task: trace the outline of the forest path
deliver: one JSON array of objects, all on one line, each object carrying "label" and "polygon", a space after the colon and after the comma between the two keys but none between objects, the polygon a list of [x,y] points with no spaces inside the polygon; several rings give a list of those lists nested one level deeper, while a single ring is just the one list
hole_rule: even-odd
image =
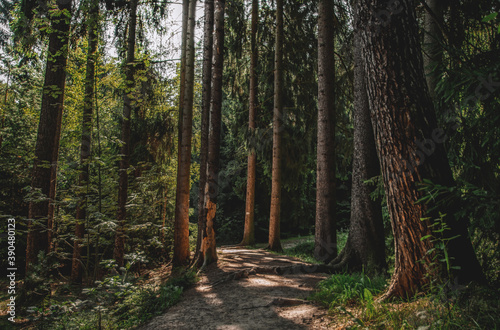
[{"label": "forest path", "polygon": [[303,300],[308,297],[320,280],[325,279],[328,275],[315,273],[278,275],[274,274],[253,274],[247,277],[228,280],[232,273],[257,267],[268,267],[300,265],[305,263],[296,258],[274,254],[261,249],[250,249],[234,246],[226,246],[218,249],[219,262],[211,265],[200,276],[200,281],[192,288],[186,291],[178,304],[169,309],[162,315],[154,318],[140,329],[215,329],[219,330],[290,329],[324,329],[331,328],[332,321],[327,314],[327,310]]}]

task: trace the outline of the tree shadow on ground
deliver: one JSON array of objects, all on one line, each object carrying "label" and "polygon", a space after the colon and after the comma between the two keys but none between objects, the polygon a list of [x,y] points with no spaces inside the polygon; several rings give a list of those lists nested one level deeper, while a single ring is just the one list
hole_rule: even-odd
[{"label": "tree shadow on ground", "polygon": [[317,282],[325,278],[325,274],[290,274],[286,275],[266,274],[257,274],[234,280],[223,280],[230,275],[239,270],[255,267],[272,267],[289,265],[302,263],[297,259],[272,254],[263,250],[249,250],[234,247],[220,249],[219,262],[208,267],[200,282],[193,288],[186,292],[181,302],[147,324],[143,329],[281,329],[318,329],[326,327],[328,320],[324,320],[325,326],[313,325],[327,313],[310,303],[300,303],[293,306],[283,306],[275,302],[285,299],[306,299],[311,293]]}]

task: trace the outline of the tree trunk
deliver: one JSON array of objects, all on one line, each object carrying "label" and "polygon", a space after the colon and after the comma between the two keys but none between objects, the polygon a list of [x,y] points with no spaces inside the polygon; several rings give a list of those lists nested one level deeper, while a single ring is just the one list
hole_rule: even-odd
[{"label": "tree trunk", "polygon": [[316,198],[315,243],[314,254],[317,259],[327,263],[337,256],[336,224],[335,217],[335,130],[335,70],[334,47],[334,0],[320,0],[318,4],[318,104],[317,149],[317,175]]},{"label": "tree trunk", "polygon": [[[8,96],[9,92],[9,88],[11,69],[10,64],[8,64],[8,70],[6,82],[5,86],[5,90],[3,103],[2,110],[2,115],[0,127],[0,131],[3,131],[5,124],[6,113]],[[3,136],[1,132],[0,134],[0,150],[1,150],[3,142]]]},{"label": "tree trunk", "polygon": [[[257,75],[256,70],[258,58],[258,48],[256,39],[259,15],[259,0],[253,0],[252,3],[251,40],[251,52],[250,75],[249,108],[249,133],[252,138],[255,134],[256,122],[257,100]],[[243,240],[239,245],[253,245],[255,242],[254,227],[255,200],[256,170],[256,154],[254,145],[249,145],[247,177],[246,205],[245,210],[245,219]]]},{"label": "tree trunk", "polygon": [[[183,0],[182,14],[181,51],[180,77],[179,94],[179,100],[178,123],[177,136],[178,140],[177,149],[177,159],[180,160],[181,158],[182,142],[183,109],[184,105],[185,85],[186,58],[186,54],[187,32],[188,28],[189,8],[190,0]],[[180,193],[180,186],[176,184],[176,200]],[[177,174],[177,180],[179,180],[179,171]],[[177,199],[176,204],[177,206]]]},{"label": "tree trunk", "polygon": [[126,215],[127,217],[126,204],[128,196],[128,174],[130,155],[130,143],[131,121],[132,102],[134,102],[133,90],[134,86],[134,73],[135,51],[137,10],[138,0],[130,0],[130,11],[127,46],[127,55],[125,69],[126,83],[126,88],[124,92],[124,99],[121,140],[122,141],[119,177],[118,206],[118,216],[117,214],[118,226],[116,230],[114,253],[114,257],[119,267],[124,266],[125,235]]},{"label": "tree trunk", "polygon": [[[356,28],[363,28],[361,36],[368,95],[377,149],[382,171],[389,212],[395,240],[395,270],[389,287],[382,299],[397,297],[404,298],[411,297],[417,292],[425,289],[434,273],[427,271],[432,262],[432,256],[428,249],[435,247],[430,239],[420,240],[425,236],[433,234],[430,226],[433,220],[439,217],[436,211],[430,212],[433,205],[416,202],[424,195],[419,186],[425,179],[437,184],[450,187],[454,183],[451,171],[443,145],[444,131],[438,127],[433,106],[425,80],[421,48],[418,38],[418,29],[413,1],[409,0],[399,0],[396,6],[391,6],[391,16],[384,26],[380,26],[374,13],[389,9],[385,0],[365,0],[359,2],[355,9],[359,19]],[[440,206],[440,211],[447,214],[447,224],[451,229],[448,234],[461,236],[450,241],[448,248],[453,264],[462,268],[457,273],[459,282],[482,278],[482,274],[467,233],[467,226],[464,219],[451,220],[455,210],[451,207]]]},{"label": "tree trunk", "polygon": [[441,63],[442,59],[442,33],[439,24],[443,24],[443,12],[444,10],[442,1],[434,0],[427,0],[428,9],[433,13],[426,11],[424,21],[424,46],[423,44],[424,55],[423,59],[427,83],[432,100],[436,100],[436,95],[435,90],[440,77],[438,67]]},{"label": "tree trunk", "polygon": [[213,56],[212,81],[211,111],[210,118],[208,161],[207,179],[205,193],[205,204],[206,224],[202,236],[201,256],[203,260],[203,267],[217,260],[215,233],[215,220],[219,184],[218,180],[220,155],[221,125],[222,93],[223,62],[224,42],[224,20],[225,0],[216,0],[214,17],[215,19],[215,26]]},{"label": "tree trunk", "polygon": [[182,127],[180,157],[178,163],[177,191],[176,202],[174,232],[174,251],[173,264],[176,266],[185,265],[189,260],[190,255],[189,244],[189,203],[190,181],[191,149],[193,109],[194,71],[194,33],[196,0],[189,1],[189,15],[187,32],[186,37],[186,56],[185,87],[183,103],[182,120]]},{"label": "tree trunk", "polygon": [[282,58],[283,38],[283,0],[276,0],[276,21],[275,44],[275,59],[274,82],[274,98],[273,121],[273,144],[272,167],[271,207],[270,212],[269,241],[268,249],[275,251],[282,251],[280,240],[280,217],[281,195],[281,127],[283,119],[283,106],[282,102],[283,86]]},{"label": "tree trunk", "polygon": [[49,252],[52,225],[48,221],[54,217],[49,212],[50,196],[55,197],[55,189],[57,170],[57,163],[59,147],[60,130],[62,119],[66,73],[66,69],[71,13],[71,1],[58,0],[57,9],[50,14],[51,26],[51,31],[49,35],[49,45],[47,58],[40,117],[31,186],[33,191],[38,189],[45,198],[41,201],[31,201],[29,205],[29,219],[26,255],[26,269],[27,273],[31,264],[37,262],[37,256],[40,251]]},{"label": "tree trunk", "polygon": [[81,283],[82,277],[81,244],[85,229],[87,195],[88,191],[87,187],[89,179],[89,166],[88,161],[91,154],[92,120],[94,105],[94,95],[95,69],[97,58],[96,54],[98,43],[98,30],[99,10],[97,1],[92,1],[87,24],[88,32],[88,48],[85,87],[85,92],[83,108],[82,137],[81,143],[80,162],[81,170],[79,176],[79,189],[75,223],[75,239],[73,249],[71,280],[75,283]]},{"label": "tree trunk", "polygon": [[[351,209],[349,234],[346,245],[337,258],[329,264],[340,269],[346,268],[350,271],[363,271],[370,274],[381,273],[386,269],[384,233],[381,204],[380,200],[372,200],[370,195],[374,189],[364,182],[380,174],[379,162],[377,156],[366,90],[362,51],[360,44],[360,32],[358,28],[354,32],[354,107],[353,111],[354,143],[352,178],[351,201]],[[354,25],[357,26],[357,18],[356,15]]]},{"label": "tree trunk", "polygon": [[208,139],[210,111],[212,68],[213,44],[214,14],[214,0],[206,0],[205,5],[204,45],[203,64],[203,70],[202,111],[200,140],[201,144],[200,149],[200,174],[198,198],[198,231],[196,252],[199,253],[201,246],[203,232],[206,225],[206,217],[204,205],[205,203],[205,189],[207,174]]}]

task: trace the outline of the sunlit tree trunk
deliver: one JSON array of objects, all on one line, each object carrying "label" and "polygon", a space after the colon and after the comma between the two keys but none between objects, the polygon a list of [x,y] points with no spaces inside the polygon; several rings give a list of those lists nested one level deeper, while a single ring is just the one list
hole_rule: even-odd
[{"label": "sunlit tree trunk", "polygon": [[[189,10],[189,6],[190,0],[183,0],[182,15],[181,47],[180,79],[179,92],[178,118],[177,137],[177,157],[178,161],[181,158],[182,142],[183,108],[184,106],[185,84],[186,58],[186,52],[187,34],[188,26]],[[179,190],[181,186],[176,185],[176,199],[180,194]],[[178,177],[180,173],[178,171],[177,175]]]},{"label": "sunlit tree trunk", "polygon": [[[362,28],[361,36],[368,95],[378,154],[381,164],[387,201],[395,242],[395,269],[388,289],[381,299],[397,297],[404,298],[411,297],[417,292],[425,289],[431,277],[440,275],[429,271],[433,255],[428,251],[435,246],[431,240],[421,238],[433,234],[430,225],[438,216],[437,211],[431,211],[434,201],[427,204],[417,202],[423,195],[419,185],[426,179],[443,186],[453,186],[454,182],[446,153],[443,147],[444,131],[438,127],[434,109],[425,80],[421,48],[418,37],[418,28],[413,0],[401,0],[391,8],[391,18],[384,27],[378,24],[374,11],[386,10],[387,2],[382,0],[364,0],[359,2],[355,9],[359,19],[357,27]],[[448,243],[448,251],[453,265],[461,268],[453,273],[458,283],[465,283],[470,280],[480,280],[484,278],[474,253],[467,231],[467,223],[464,218],[453,219],[456,210],[453,206],[439,205],[439,211],[447,214],[445,220],[450,229],[444,238],[459,235]]]},{"label": "sunlit tree trunk", "polygon": [[[374,138],[366,89],[362,52],[360,45],[360,31],[357,27],[354,32],[354,98],[353,117],[354,135],[353,142],[354,146],[352,170],[351,211],[348,239],[346,245],[338,257],[332,261],[331,265],[340,270],[348,269],[350,271],[363,271],[370,274],[381,273],[386,269],[384,231],[381,204],[379,199],[373,200],[370,195],[376,187],[366,185],[366,181],[380,174],[380,170]],[[358,27],[356,15],[353,24]]]},{"label": "sunlit tree trunk", "polygon": [[[251,137],[253,137],[255,132],[256,124],[257,98],[257,75],[256,70],[258,58],[258,48],[256,40],[259,14],[259,0],[253,0],[252,3],[251,40],[251,52],[250,75],[249,109],[249,132]],[[254,226],[255,200],[256,170],[256,157],[255,146],[251,144],[249,146],[247,177],[246,204],[245,211],[245,219],[243,241],[239,244],[244,245],[252,245],[255,243]]]},{"label": "sunlit tree trunk", "polygon": [[206,224],[202,236],[201,255],[204,261],[203,264],[205,266],[217,260],[215,233],[214,227],[217,204],[217,199],[219,184],[218,178],[219,174],[221,131],[222,88],[224,40],[224,19],[225,1],[221,0],[216,0],[214,17],[215,21],[212,78],[212,89],[208,156],[207,179],[205,193],[205,202]]},{"label": "sunlit tree trunk", "polygon": [[205,199],[205,189],[207,173],[208,140],[210,111],[211,91],[213,43],[214,15],[214,0],[206,0],[205,5],[204,45],[203,64],[202,116],[201,121],[200,144],[200,174],[198,198],[198,233],[196,250],[198,254],[201,246],[203,231],[206,224],[206,217],[204,205]]},{"label": "sunlit tree trunk", "polygon": [[124,264],[125,236],[126,219],[127,215],[126,206],[128,195],[128,173],[130,157],[130,143],[131,121],[131,115],[134,99],[133,92],[134,84],[134,72],[135,52],[137,9],[138,0],[130,0],[130,13],[128,30],[127,49],[127,55],[125,67],[125,77],[126,77],[123,106],[122,130],[121,137],[122,144],[120,153],[121,153],[119,176],[118,207],[118,214],[117,216],[118,226],[116,230],[114,250],[114,257],[117,263],[121,268]]},{"label": "sunlit tree trunk", "polygon": [[318,4],[318,115],[317,138],[317,175],[316,198],[315,243],[314,253],[316,258],[327,263],[333,259],[337,254],[336,226],[335,215],[335,175],[336,171],[335,158],[335,70],[334,47],[334,0],[320,0]]},{"label": "sunlit tree trunk", "polygon": [[191,0],[189,3],[188,27],[186,37],[186,54],[184,98],[180,101],[183,103],[182,110],[182,124],[180,156],[178,163],[177,192],[176,201],[174,231],[174,252],[173,263],[177,266],[188,263],[190,255],[189,244],[189,203],[190,181],[191,149],[193,110],[194,70],[194,34],[195,18],[196,0]]},{"label": "sunlit tree trunk", "polygon": [[273,145],[272,168],[271,206],[270,211],[269,240],[268,248],[273,251],[282,251],[280,240],[280,218],[281,196],[281,135],[283,116],[283,85],[282,59],[283,37],[283,0],[276,0],[276,20],[275,43],[275,59],[274,82],[274,98],[273,121]]},{"label": "sunlit tree trunk", "polygon": [[94,105],[94,96],[95,68],[97,59],[98,31],[99,10],[98,6],[98,2],[93,0],[89,12],[89,18],[87,23],[88,35],[88,47],[85,86],[85,91],[83,109],[82,134],[80,157],[80,165],[78,201],[76,213],[75,226],[75,239],[73,249],[72,267],[71,278],[72,282],[81,283],[82,277],[81,244],[85,229],[85,223],[87,207],[87,189],[89,178],[89,166],[88,162],[91,154],[92,120]]},{"label": "sunlit tree trunk", "polygon": [[40,116],[35,153],[35,158],[31,186],[33,191],[38,190],[46,197],[41,201],[30,201],[29,206],[29,219],[26,255],[26,271],[28,272],[31,264],[36,262],[38,253],[43,250],[46,254],[49,250],[52,226],[48,219],[53,219],[53,214],[49,214],[50,195],[55,197],[55,190],[60,132],[63,108],[66,72],[66,68],[71,15],[71,1],[58,0],[54,11],[50,13],[51,28],[47,58]]}]

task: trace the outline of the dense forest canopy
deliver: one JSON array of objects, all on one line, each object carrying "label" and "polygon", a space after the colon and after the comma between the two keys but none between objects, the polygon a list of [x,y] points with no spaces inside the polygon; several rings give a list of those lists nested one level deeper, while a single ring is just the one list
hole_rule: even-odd
[{"label": "dense forest canopy", "polygon": [[[204,269],[218,260],[217,246],[266,244],[269,250],[281,252],[286,238],[313,236],[307,249],[317,266],[314,270],[332,273],[361,271],[390,278],[379,299],[410,298],[420,292],[430,292],[437,285],[448,290],[474,282],[498,290],[500,283],[500,4],[493,0],[313,0],[226,0],[185,1],[4,0],[0,5],[0,241],[3,269],[16,268],[17,298],[26,307],[40,303],[51,291],[47,283],[68,283],[95,289],[111,274],[122,278],[171,263],[176,267]],[[15,238],[11,238],[9,223],[15,223]],[[15,240],[15,253],[8,247]]]}]

